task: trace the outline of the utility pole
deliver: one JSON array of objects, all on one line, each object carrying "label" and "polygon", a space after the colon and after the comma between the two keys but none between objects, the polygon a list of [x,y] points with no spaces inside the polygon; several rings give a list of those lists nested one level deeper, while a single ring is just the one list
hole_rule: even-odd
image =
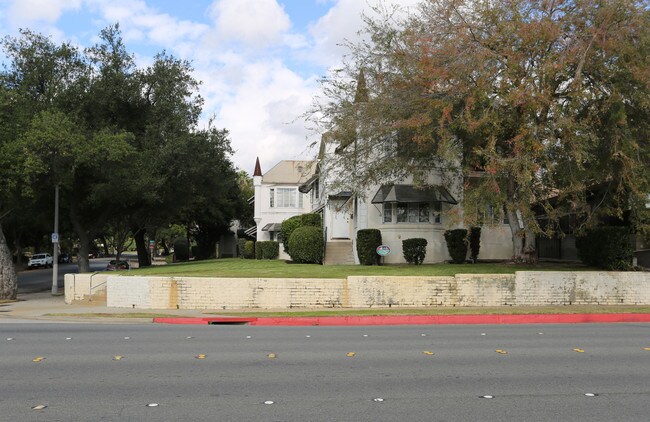
[{"label": "utility pole", "polygon": [[54,230],[52,234],[53,252],[53,262],[52,287],[51,291],[53,296],[54,295],[58,294],[58,266],[59,244],[58,231],[59,227],[59,186],[58,183],[55,187],[55,199],[54,222]]}]

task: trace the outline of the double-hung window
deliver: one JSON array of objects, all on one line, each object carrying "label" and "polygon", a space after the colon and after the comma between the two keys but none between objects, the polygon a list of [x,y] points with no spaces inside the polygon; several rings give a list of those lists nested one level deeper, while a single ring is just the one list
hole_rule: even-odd
[{"label": "double-hung window", "polygon": [[279,187],[274,189],[270,189],[270,207],[285,208],[297,208],[295,207],[303,208],[303,194],[299,192],[297,188],[281,188]]}]

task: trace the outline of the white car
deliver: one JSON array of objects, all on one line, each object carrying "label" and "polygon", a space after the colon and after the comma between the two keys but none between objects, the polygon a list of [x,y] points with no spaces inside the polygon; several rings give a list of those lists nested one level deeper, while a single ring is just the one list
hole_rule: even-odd
[{"label": "white car", "polygon": [[41,267],[51,267],[53,264],[53,259],[51,255],[46,253],[40,253],[32,256],[28,263],[28,268]]}]

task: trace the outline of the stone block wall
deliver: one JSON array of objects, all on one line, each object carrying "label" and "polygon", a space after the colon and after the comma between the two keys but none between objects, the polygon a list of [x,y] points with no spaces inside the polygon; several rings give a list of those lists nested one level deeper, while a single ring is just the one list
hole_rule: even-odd
[{"label": "stone block wall", "polygon": [[74,301],[106,301],[107,281],[108,275],[101,273],[83,273],[81,274],[65,274],[64,279],[64,283],[65,303],[70,304]]}]

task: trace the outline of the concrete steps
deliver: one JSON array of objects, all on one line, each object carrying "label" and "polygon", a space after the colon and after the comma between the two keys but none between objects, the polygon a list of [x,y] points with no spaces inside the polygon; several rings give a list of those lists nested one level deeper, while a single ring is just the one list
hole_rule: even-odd
[{"label": "concrete steps", "polygon": [[326,249],[325,258],[323,264],[326,265],[355,265],[353,250],[352,241],[332,241],[326,243]]}]

